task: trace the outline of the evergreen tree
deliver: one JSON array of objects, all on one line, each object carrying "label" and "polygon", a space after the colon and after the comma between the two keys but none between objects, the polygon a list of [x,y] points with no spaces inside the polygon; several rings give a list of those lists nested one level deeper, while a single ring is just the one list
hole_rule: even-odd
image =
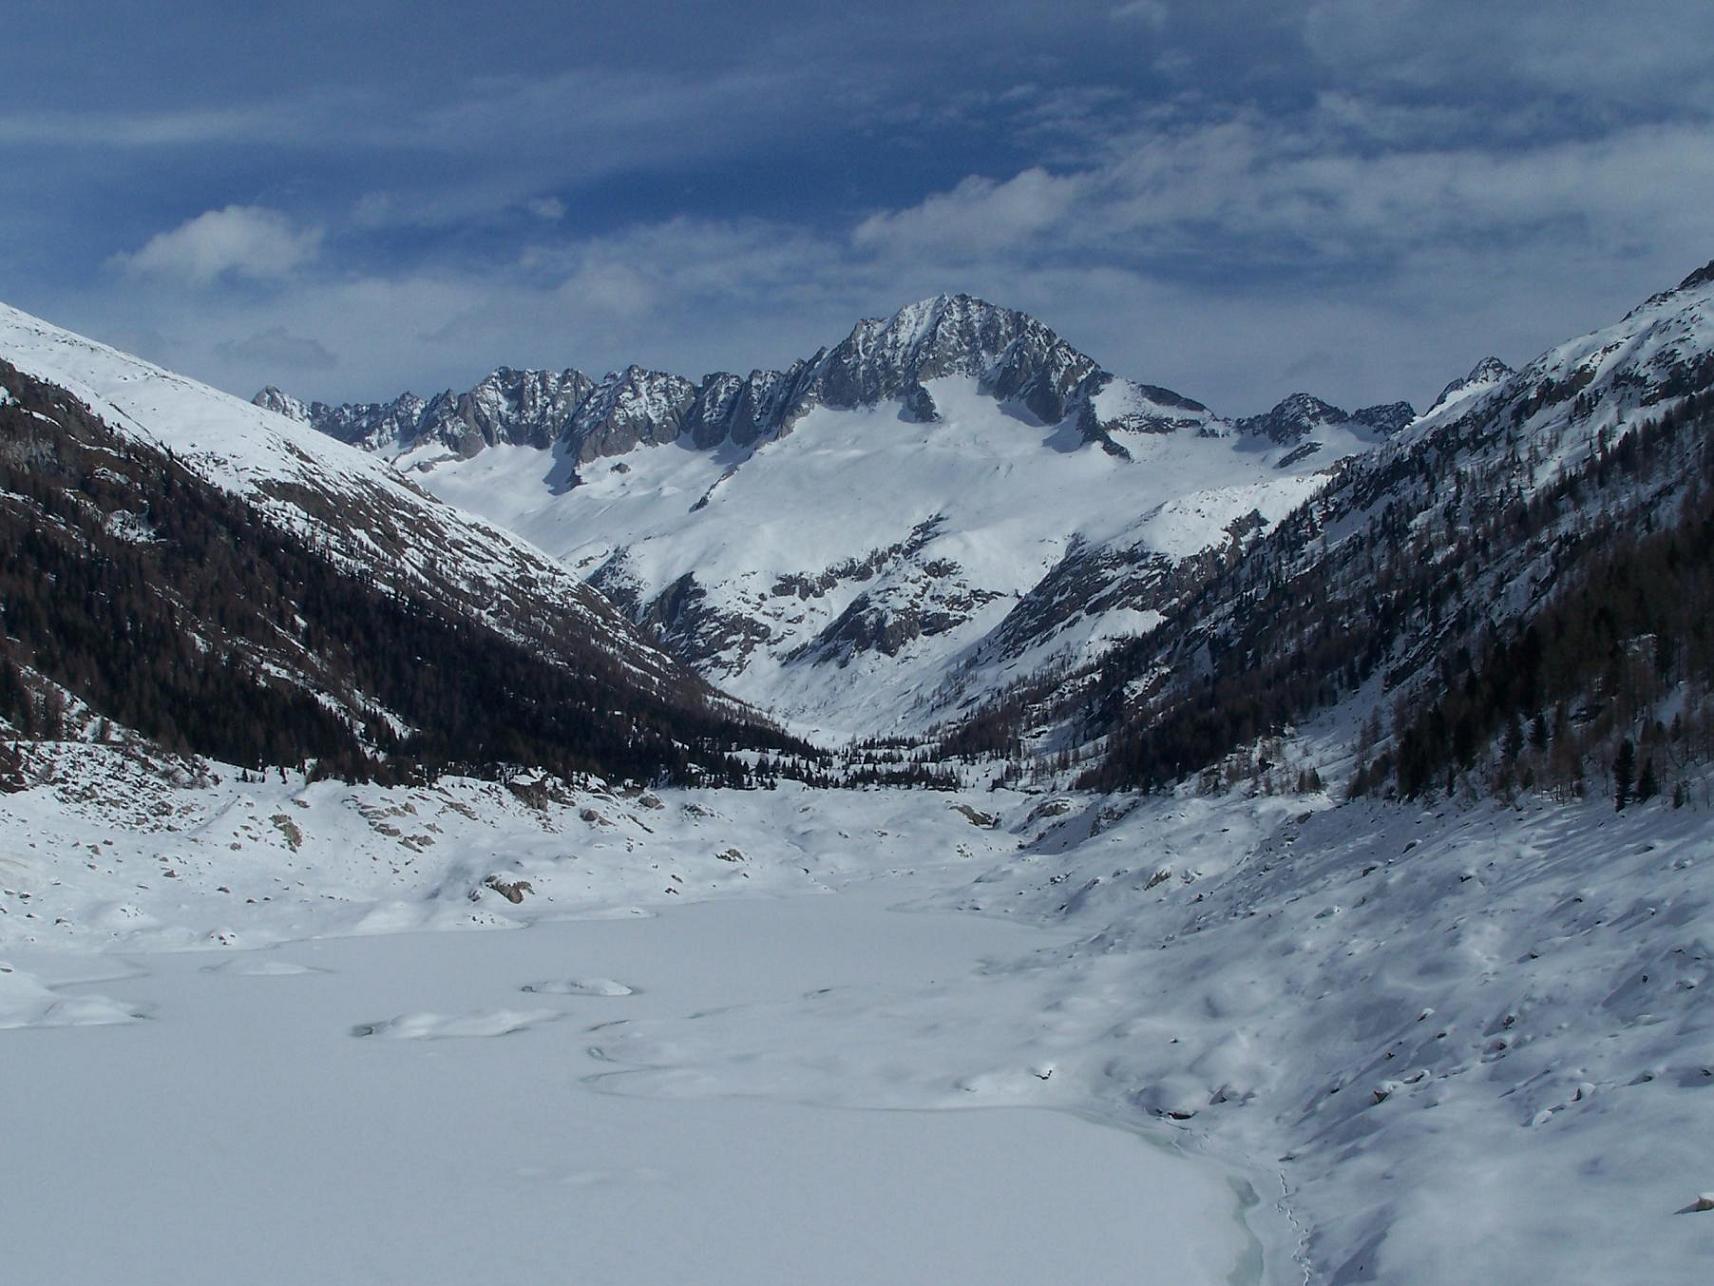
[{"label": "evergreen tree", "polygon": [[1510,714],[1506,729],[1503,746],[1505,757],[1514,762],[1524,747],[1524,731],[1518,714],[1515,710]]},{"label": "evergreen tree", "polygon": [[1659,791],[1659,785],[1654,766],[1652,756],[1645,758],[1637,783],[1635,794],[1636,802],[1643,803],[1657,795]]},{"label": "evergreen tree", "polygon": [[1633,741],[1627,737],[1620,745],[1616,754],[1613,765],[1616,811],[1622,811],[1630,801],[1636,766],[1636,753]]}]

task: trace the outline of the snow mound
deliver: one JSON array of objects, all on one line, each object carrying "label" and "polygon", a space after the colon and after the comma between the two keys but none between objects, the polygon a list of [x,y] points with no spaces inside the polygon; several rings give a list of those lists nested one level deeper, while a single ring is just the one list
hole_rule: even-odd
[{"label": "snow mound", "polygon": [[527,993],[536,994],[601,997],[621,997],[635,995],[638,989],[609,978],[573,978],[539,982],[523,985],[520,990]]},{"label": "snow mound", "polygon": [[380,1037],[398,1040],[418,1040],[456,1038],[483,1038],[510,1035],[562,1017],[558,1011],[497,1009],[450,1016],[431,1012],[415,1012],[376,1022],[355,1026],[350,1034],[357,1037]]},{"label": "snow mound", "polygon": [[99,995],[66,995],[43,984],[34,976],[0,963],[0,1029],[93,1026],[132,1022],[145,1016],[120,1002]]}]

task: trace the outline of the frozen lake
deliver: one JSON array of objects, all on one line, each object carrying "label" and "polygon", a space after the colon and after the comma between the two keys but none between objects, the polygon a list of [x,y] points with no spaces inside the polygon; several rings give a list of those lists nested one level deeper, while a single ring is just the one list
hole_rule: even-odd
[{"label": "frozen lake", "polygon": [[[51,1283],[549,1283],[1221,1283],[1254,1278],[1258,1256],[1229,1177],[1214,1166],[1063,1112],[1026,1108],[957,1111],[861,1110],[861,1083],[832,1107],[815,1100],[849,1066],[870,1078],[892,1058],[959,1063],[961,1030],[915,1030],[892,1053],[886,1021],[796,1023],[805,996],[907,993],[969,976],[986,956],[1016,956],[1052,940],[1039,931],[971,915],[891,913],[882,888],[831,896],[715,901],[647,915],[541,923],[523,930],[312,940],[267,951],[103,957],[35,954],[16,960],[70,997],[96,991],[146,1015],[144,1022],[0,1032],[0,1060],[9,1097],[0,1232],[8,1281]],[[626,1059],[635,1031],[704,1031],[717,1049],[730,1023],[816,1069],[799,1094],[777,1069],[747,1086],[742,1050],[715,1076],[680,1079],[657,1040],[644,1069]]]}]

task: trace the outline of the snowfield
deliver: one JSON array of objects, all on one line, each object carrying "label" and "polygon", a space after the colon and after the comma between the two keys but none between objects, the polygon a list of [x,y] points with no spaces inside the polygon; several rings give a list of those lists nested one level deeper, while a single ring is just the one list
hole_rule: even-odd
[{"label": "snowfield", "polygon": [[1591,1282],[1697,1280],[1714,1249],[1714,1220],[1687,1210],[1714,1182],[1714,1039],[1707,1007],[1714,837],[1700,808],[1331,806],[1323,799],[775,791],[713,794],[447,780],[418,790],[207,779],[180,785],[112,748],[62,746],[58,784],[0,798],[0,1048],[27,1116],[8,1137],[19,1184],[0,1222],[15,1280],[471,1280],[603,1279],[740,1281]]},{"label": "snowfield", "polygon": [[[1234,434],[1146,433],[1127,435],[1124,461],[1083,440],[1073,422],[1047,426],[983,393],[973,378],[950,375],[927,383],[942,420],[911,423],[894,400],[859,409],[815,408],[779,439],[702,451],[680,442],[581,465],[577,487],[565,490],[573,463],[556,451],[501,444],[461,461],[433,442],[392,459],[403,474],[443,500],[520,535],[602,586],[651,603],[687,574],[706,592],[703,609],[747,624],[698,666],[724,690],[766,710],[803,734],[831,738],[918,731],[950,714],[944,683],[1075,546],[1180,560],[1226,541],[1232,524],[1254,513],[1272,524],[1317,491],[1331,462],[1375,444],[1347,429],[1326,430],[1322,448],[1294,461],[1294,448]],[[1152,627],[1141,615],[1083,620],[1026,659],[964,680],[960,690],[989,691],[1054,660],[1089,661],[1114,639]],[[945,619],[895,649],[836,652],[817,642],[856,603],[896,615],[928,610]]]},{"label": "snowfield", "polygon": [[[1256,1201],[1240,1172],[1062,1112],[952,1113],[830,1110],[939,1105],[912,1085],[925,1050],[948,1075],[970,1070],[949,1038],[895,1027],[894,1008],[976,985],[980,960],[1023,955],[1068,935],[947,913],[895,914],[889,905],[940,886],[928,869],[959,869],[1014,841],[976,828],[939,798],[848,795],[829,803],[796,790],[721,798],[581,793],[534,807],[503,788],[462,781],[424,792],[274,784],[83,795],[70,827],[51,791],[6,799],[4,825],[22,856],[8,862],[0,1024],[37,1030],[6,1032],[9,1087],[33,1108],[7,1139],[20,1182],[0,1218],[12,1280],[68,1282],[681,1282],[1038,1282],[1068,1271],[1094,1283],[1256,1281],[1262,1247],[1244,1217]],[[833,1096],[814,1083],[655,1084],[674,1068],[627,1033],[681,1024],[719,1030],[744,1013],[766,1022],[777,1040],[847,1084]],[[794,1033],[790,1006],[820,997],[871,1011],[830,1031],[814,1003]],[[533,886],[517,905],[482,882],[494,872]],[[391,932],[425,928],[514,928],[512,933]],[[867,1079],[893,1064],[904,1091]]]},{"label": "snowfield", "polygon": [[[926,973],[966,970],[977,952],[1018,950],[1039,935],[971,918],[889,915],[873,899],[800,898],[686,906],[649,919],[543,922],[526,932],[321,940],[221,959],[290,969],[214,967],[203,952],[133,957],[125,976],[93,984],[142,1008],[151,1020],[126,1027],[14,1034],[7,1081],[33,1108],[8,1134],[8,1155],[30,1167],[0,1214],[10,1281],[66,1283],[518,1283],[991,1282],[1053,1279],[1068,1269],[1089,1282],[1219,1283],[1255,1260],[1226,1174],[1064,1113],[844,1112],[765,1095],[661,1099],[635,1087],[602,1042],[631,1023],[781,1001],[805,988],[858,985],[876,995],[917,986]],[[548,969],[615,969],[643,984],[629,997],[523,994],[519,982]],[[878,1024],[846,1033],[842,1043],[891,1040]]]}]

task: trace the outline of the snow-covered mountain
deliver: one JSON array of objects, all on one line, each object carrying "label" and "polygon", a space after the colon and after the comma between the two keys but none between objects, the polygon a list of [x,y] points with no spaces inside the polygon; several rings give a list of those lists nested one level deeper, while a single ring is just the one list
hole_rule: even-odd
[{"label": "snow-covered mountain", "polygon": [[634,366],[593,381],[577,373],[497,372],[469,392],[369,406],[306,405],[270,388],[257,401],[377,453],[434,493],[516,532],[564,560],[716,684],[807,729],[840,736],[917,731],[968,710],[997,687],[1049,667],[1080,663],[1150,627],[1185,582],[1173,576],[1188,560],[1232,553],[1312,494],[1329,464],[1386,440],[1415,415],[1406,403],[1348,413],[1302,394],[1263,416],[1233,424],[1179,393],[1114,376],[1031,316],[963,295],[939,296],[857,325],[844,340],[785,370],[711,374],[698,383]]},{"label": "snow-covered mountain", "polygon": [[[842,342],[782,371],[757,370],[744,377],[720,371],[698,381],[633,366],[596,380],[578,371],[519,371],[502,367],[465,393],[444,392],[427,401],[409,392],[388,403],[330,405],[304,402],[271,386],[257,395],[254,403],[303,421],[336,438],[396,457],[441,447],[462,458],[499,443],[545,446],[556,443],[580,464],[626,454],[638,445],[660,445],[686,438],[700,450],[729,442],[740,447],[783,434],[815,406],[855,409],[898,400],[910,418],[933,423],[938,414],[926,382],[953,375],[974,379],[990,397],[1024,407],[1043,423],[1057,423],[1076,412],[1089,433],[1162,431],[1201,425],[1212,418],[1206,408],[1169,390],[1118,380],[1032,317],[964,295],[943,295],[908,306],[890,319],[861,321]],[[418,466],[439,462],[432,454],[412,460]]]},{"label": "snow-covered mountain", "polygon": [[[11,309],[0,307],[0,354],[8,466],[19,473],[0,499],[6,531],[33,530],[41,537],[16,556],[36,571],[7,591],[11,644],[29,636],[24,655],[6,660],[36,671],[29,688],[101,691],[128,714],[176,748],[196,748],[183,710],[165,709],[123,676],[159,662],[164,670],[145,686],[192,703],[218,692],[243,701],[267,687],[294,694],[289,712],[263,691],[273,722],[301,724],[296,733],[257,742],[292,761],[336,748],[349,759],[358,746],[324,722],[328,712],[376,754],[402,749],[427,762],[501,757],[540,737],[578,763],[622,765],[633,747],[650,747],[630,768],[682,766],[716,744],[773,747],[779,740],[663,653],[582,580],[520,538],[431,497],[373,454],[341,444],[292,418],[249,404]],[[125,639],[151,638],[172,657],[104,657],[87,639],[111,617]],[[61,583],[75,575],[107,610],[67,604],[25,609],[39,579]],[[511,729],[480,745],[469,713],[479,706]],[[526,377],[495,392],[526,410],[542,386]],[[217,657],[232,674],[207,672],[198,655]],[[564,705],[558,712],[527,707],[551,694]],[[469,725],[470,743],[459,746],[459,722]]]},{"label": "snow-covered mountain", "polygon": [[[1275,526],[1220,578],[1181,598],[1153,633],[1011,715],[1015,725],[1043,721],[1050,705],[1066,720],[1062,741],[1102,739],[1105,783],[1171,780],[1235,754],[1277,760],[1254,752],[1255,739],[1331,710],[1348,728],[1391,715],[1397,740],[1373,761],[1355,764],[1365,780],[1415,794],[1483,764],[1501,781],[1551,772],[1581,786],[1583,770],[1607,774],[1618,743],[1671,724],[1702,681],[1678,640],[1695,632],[1672,614],[1685,606],[1663,587],[1668,574],[1689,585],[1694,561],[1665,548],[1659,573],[1643,538],[1671,539],[1708,480],[1714,385],[1714,273],[1702,270],[1603,329],[1558,345],[1514,373],[1486,360],[1425,415],[1375,451],[1342,461],[1311,504]],[[1551,766],[1502,743],[1508,716],[1514,726],[1536,722],[1541,761],[1550,735],[1562,752]],[[1531,624],[1555,606],[1565,614],[1542,636],[1524,637]],[[1650,663],[1627,676],[1617,657],[1651,656]],[[1702,537],[1687,530],[1676,537],[1696,548]]]}]

